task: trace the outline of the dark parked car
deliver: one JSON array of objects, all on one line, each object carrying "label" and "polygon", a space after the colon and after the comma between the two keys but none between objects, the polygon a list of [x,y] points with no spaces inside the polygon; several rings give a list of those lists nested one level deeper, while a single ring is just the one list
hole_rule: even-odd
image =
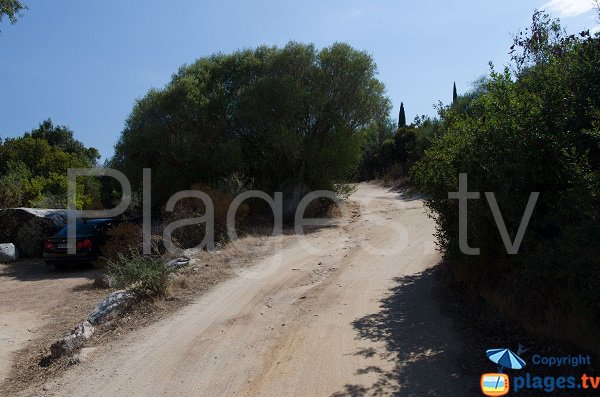
[{"label": "dark parked car", "polygon": [[57,269],[65,269],[69,264],[78,263],[90,263],[97,259],[100,254],[100,248],[106,239],[106,231],[113,226],[114,222],[112,219],[91,219],[76,222],[76,254],[68,254],[68,227],[65,227],[56,234],[45,241],[43,251],[43,258],[46,263],[50,265],[54,265]]}]

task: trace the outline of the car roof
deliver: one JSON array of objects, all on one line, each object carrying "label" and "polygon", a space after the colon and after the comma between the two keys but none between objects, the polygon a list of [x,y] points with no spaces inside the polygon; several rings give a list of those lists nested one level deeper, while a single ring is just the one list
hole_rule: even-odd
[{"label": "car roof", "polygon": [[[86,235],[91,235],[100,232],[99,227],[113,220],[109,218],[99,218],[97,219],[93,219],[81,220],[81,219],[76,222],[77,232],[77,236]],[[66,225],[56,233],[53,237],[64,237],[63,235],[68,232],[68,225]]]},{"label": "car roof", "polygon": [[97,224],[100,224],[105,223],[111,221],[113,221],[113,219],[107,218],[101,218],[99,219],[90,219],[78,220],[77,223]]}]

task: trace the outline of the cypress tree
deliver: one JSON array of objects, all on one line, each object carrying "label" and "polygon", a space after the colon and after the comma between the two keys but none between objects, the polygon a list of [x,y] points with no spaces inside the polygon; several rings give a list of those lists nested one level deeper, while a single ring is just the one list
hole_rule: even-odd
[{"label": "cypress tree", "polygon": [[456,84],[454,81],[453,92],[453,104],[457,102],[456,101],[458,96],[457,93]]},{"label": "cypress tree", "polygon": [[399,113],[398,128],[406,127],[406,118],[404,106],[402,101],[401,103],[400,111]]}]

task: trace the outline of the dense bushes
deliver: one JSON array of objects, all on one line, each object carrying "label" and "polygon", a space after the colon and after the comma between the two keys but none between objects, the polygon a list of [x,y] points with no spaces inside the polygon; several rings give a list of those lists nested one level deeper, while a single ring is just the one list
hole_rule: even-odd
[{"label": "dense bushes", "polygon": [[358,176],[359,180],[366,180],[378,178],[389,179],[406,178],[410,169],[423,155],[437,132],[438,120],[423,116],[416,118],[412,124],[395,127],[389,120],[384,123],[375,123],[365,130],[365,142],[362,148],[362,153]]},{"label": "dense bushes", "polygon": [[142,229],[138,224],[130,222],[123,222],[125,223],[120,223],[106,231],[106,240],[101,248],[101,259],[97,265],[102,266],[108,261],[113,261],[118,260],[120,255],[128,254],[134,251],[141,254],[142,252],[143,241],[142,236]]},{"label": "dense bushes", "polygon": [[[242,180],[237,176],[223,181],[223,186],[218,189],[206,185],[196,184],[192,185],[192,190],[200,191],[208,195],[212,201],[214,213],[214,237],[217,243],[223,243],[227,238],[227,213],[236,195],[241,193],[247,189]],[[163,213],[163,218],[166,224],[185,219],[190,219],[202,216],[207,212],[203,201],[197,198],[184,198],[177,202],[173,211]],[[197,247],[205,237],[206,222],[179,227],[173,231],[172,237],[177,243],[179,247],[184,249]],[[240,205],[236,214],[236,226],[244,226],[249,209],[247,202],[245,202]]]},{"label": "dense bushes", "polygon": [[239,51],[229,55],[215,55],[200,59],[191,65],[182,67],[164,89],[151,91],[135,105],[117,146],[112,165],[125,172],[136,188],[141,179],[142,168],[149,167],[153,169],[153,192],[156,205],[164,203],[170,195],[198,183],[215,187],[222,179],[238,173],[253,179],[255,188],[270,192],[278,190],[287,185],[305,185],[312,189],[332,188],[336,182],[345,182],[357,169],[364,129],[377,120],[384,119],[389,109],[389,101],[384,95],[383,85],[375,78],[376,68],[370,56],[341,43],[318,51],[311,45],[291,43],[282,48],[261,47],[253,50]]},{"label": "dense bushes", "polygon": [[394,138],[396,131],[394,124],[389,120],[383,123],[379,122],[373,123],[364,131],[364,142],[362,148],[361,160],[358,172],[358,179],[365,180],[372,179],[380,176],[386,172],[397,160]]},{"label": "dense bushes", "polygon": [[[600,40],[584,32],[579,36],[564,36],[556,23],[536,12],[531,32],[515,42],[516,72],[492,73],[482,92],[465,107],[447,109],[441,114],[440,135],[413,170],[412,181],[428,197],[427,204],[436,214],[439,241],[452,267],[459,278],[491,299],[517,320],[542,332],[574,340],[576,332],[587,337],[588,347],[600,348],[600,341],[591,334],[600,309],[600,215]],[[541,193],[518,256],[508,256],[486,199],[469,200],[468,225],[470,246],[481,248],[481,256],[467,256],[460,252],[458,242],[458,201],[448,199],[448,192],[457,191],[459,173],[468,173],[469,191],[494,192],[512,239],[519,225],[531,191]]]}]

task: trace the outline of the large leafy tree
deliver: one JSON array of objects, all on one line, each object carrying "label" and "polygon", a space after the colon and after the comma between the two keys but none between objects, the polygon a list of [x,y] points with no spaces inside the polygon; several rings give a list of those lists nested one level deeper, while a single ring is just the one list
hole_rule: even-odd
[{"label": "large leafy tree", "polygon": [[[0,207],[30,206],[37,207],[66,207],[67,195],[67,169],[72,168],[85,168],[95,166],[99,155],[97,150],[93,148],[87,148],[80,142],[74,139],[73,132],[62,126],[54,126],[50,120],[46,120],[36,129],[26,133],[21,137],[5,139],[0,145]],[[78,187],[78,206],[83,207],[90,207],[99,195],[99,183],[90,178],[82,178]]]},{"label": "large leafy tree", "polygon": [[200,59],[191,65],[183,66],[164,89],[151,91],[135,105],[117,145],[112,164],[130,176],[133,184],[141,182],[142,167],[153,168],[153,190],[160,202],[177,190],[184,189],[196,182],[212,184],[233,173],[243,173],[254,179],[256,188],[272,191],[299,184],[312,188],[332,188],[335,183],[346,180],[356,171],[365,130],[374,122],[385,119],[390,107],[383,85],[375,78],[376,66],[370,56],[345,44],[335,44],[318,52],[313,45],[290,43],[283,48],[265,47],[235,52],[229,55],[220,54]]},{"label": "large leafy tree", "polygon": [[79,141],[74,138],[74,133],[67,127],[59,125],[55,126],[50,118],[40,123],[39,127],[25,134],[24,137],[29,137],[46,141],[51,146],[59,148],[68,153],[73,154],[80,158],[85,159],[89,162],[90,165],[96,165],[97,161],[100,157],[99,151],[95,148],[91,147],[87,148]]}]

